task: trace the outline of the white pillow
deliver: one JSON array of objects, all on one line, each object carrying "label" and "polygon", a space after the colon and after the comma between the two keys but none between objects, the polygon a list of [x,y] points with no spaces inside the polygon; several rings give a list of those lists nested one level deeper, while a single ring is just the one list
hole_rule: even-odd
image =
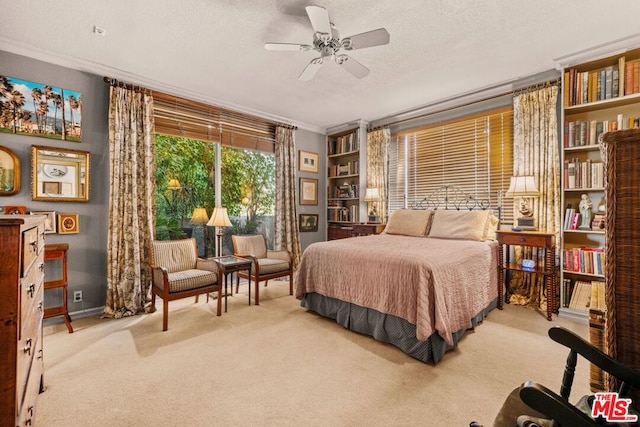
[{"label": "white pillow", "polygon": [[481,241],[485,240],[488,230],[488,226],[490,222],[490,216],[492,216],[492,211],[488,210],[460,210],[436,210],[434,214],[429,236],[430,237],[454,239],[461,239]]},{"label": "white pillow", "polygon": [[389,218],[383,233],[388,234],[392,234],[412,236],[425,236],[428,232],[428,228],[431,221],[433,211],[427,210],[416,210],[400,209],[392,212]]}]

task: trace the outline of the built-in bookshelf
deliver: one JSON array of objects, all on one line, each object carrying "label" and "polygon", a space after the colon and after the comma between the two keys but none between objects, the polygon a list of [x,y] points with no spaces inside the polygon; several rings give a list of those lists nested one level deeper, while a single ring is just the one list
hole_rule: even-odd
[{"label": "built-in bookshelf", "polygon": [[[562,125],[563,144],[562,153],[563,170],[562,179],[563,226],[560,256],[561,270],[559,315],[585,321],[589,319],[589,309],[605,310],[604,299],[599,297],[605,283],[605,227],[606,221],[604,191],[604,164],[598,142],[601,134],[614,130],[640,127],[640,49],[632,49],[615,55],[598,58],[588,62],[566,65],[563,71],[563,107]],[[580,203],[585,196],[591,203],[590,221],[587,225],[580,214]]]},{"label": "built-in bookshelf", "polygon": [[350,236],[351,225],[360,221],[360,202],[364,192],[361,186],[361,159],[360,150],[361,146],[360,129],[356,128],[327,136],[327,206],[328,240]]}]

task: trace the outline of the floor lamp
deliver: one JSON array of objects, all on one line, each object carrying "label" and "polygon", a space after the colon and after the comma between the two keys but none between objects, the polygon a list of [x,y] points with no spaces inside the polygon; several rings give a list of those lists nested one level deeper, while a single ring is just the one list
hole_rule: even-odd
[{"label": "floor lamp", "polygon": [[233,226],[228,216],[227,209],[223,207],[215,207],[213,211],[212,215],[207,224],[208,226],[212,226],[216,227],[217,249],[216,256],[222,256],[222,236],[224,232],[223,228],[226,227]]}]

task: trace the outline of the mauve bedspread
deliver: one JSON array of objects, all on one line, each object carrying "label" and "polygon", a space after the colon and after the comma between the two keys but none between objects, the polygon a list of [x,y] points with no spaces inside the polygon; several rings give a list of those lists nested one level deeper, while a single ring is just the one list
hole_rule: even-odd
[{"label": "mauve bedspread", "polygon": [[295,281],[297,298],[301,299],[305,293],[316,293],[373,309],[402,318],[416,326],[416,339],[425,340],[436,331],[449,345],[453,345],[452,332],[472,327],[471,319],[497,297],[497,243],[492,241],[456,240],[381,234],[377,235],[313,243],[304,251]]}]

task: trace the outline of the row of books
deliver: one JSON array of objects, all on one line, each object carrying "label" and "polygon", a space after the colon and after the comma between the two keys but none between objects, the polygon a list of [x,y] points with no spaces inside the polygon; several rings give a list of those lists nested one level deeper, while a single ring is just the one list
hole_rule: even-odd
[{"label": "row of books", "polygon": [[593,120],[589,120],[565,121],[563,140],[564,147],[569,148],[593,145],[597,145],[599,137],[603,132],[635,128],[640,127],[640,118],[631,116],[626,117],[622,114],[618,114],[615,120],[605,120],[601,121]]},{"label": "row of books", "polygon": [[575,310],[587,312],[592,308],[604,311],[605,307],[605,303],[604,292],[605,294],[604,282],[600,281],[589,281],[564,279],[563,288],[566,292],[563,296],[564,306]]},{"label": "row of books", "polygon": [[565,106],[571,106],[584,104],[611,99],[640,92],[640,59],[628,60],[623,56],[618,59],[618,64],[612,65],[594,70],[584,71],[579,71],[574,68],[565,71],[564,80],[565,87],[569,88],[563,93]]},{"label": "row of books", "polygon": [[564,270],[589,274],[604,275],[606,256],[604,248],[598,247],[582,247],[578,248],[563,249],[564,265]]},{"label": "row of books", "polygon": [[332,155],[346,153],[355,151],[359,150],[359,143],[358,132],[352,132],[352,133],[342,136],[337,137],[328,141],[328,149],[327,151],[328,155]]},{"label": "row of books", "polygon": [[329,206],[327,210],[327,215],[328,221],[339,222],[358,222],[358,205],[353,205],[349,207],[341,206]]},{"label": "row of books", "polygon": [[604,187],[604,166],[603,162],[593,161],[589,159],[582,161],[576,157],[571,159],[565,160],[563,169],[565,189],[578,189],[583,188],[585,189],[596,188],[600,189]]},{"label": "row of books", "polygon": [[359,174],[359,164],[357,160],[353,161],[349,161],[344,164],[338,164],[328,167],[328,176],[331,177],[350,175]]},{"label": "row of books", "polygon": [[328,198],[341,198],[346,199],[351,198],[359,198],[359,185],[355,184],[344,184],[346,185],[334,186],[328,186]]}]

